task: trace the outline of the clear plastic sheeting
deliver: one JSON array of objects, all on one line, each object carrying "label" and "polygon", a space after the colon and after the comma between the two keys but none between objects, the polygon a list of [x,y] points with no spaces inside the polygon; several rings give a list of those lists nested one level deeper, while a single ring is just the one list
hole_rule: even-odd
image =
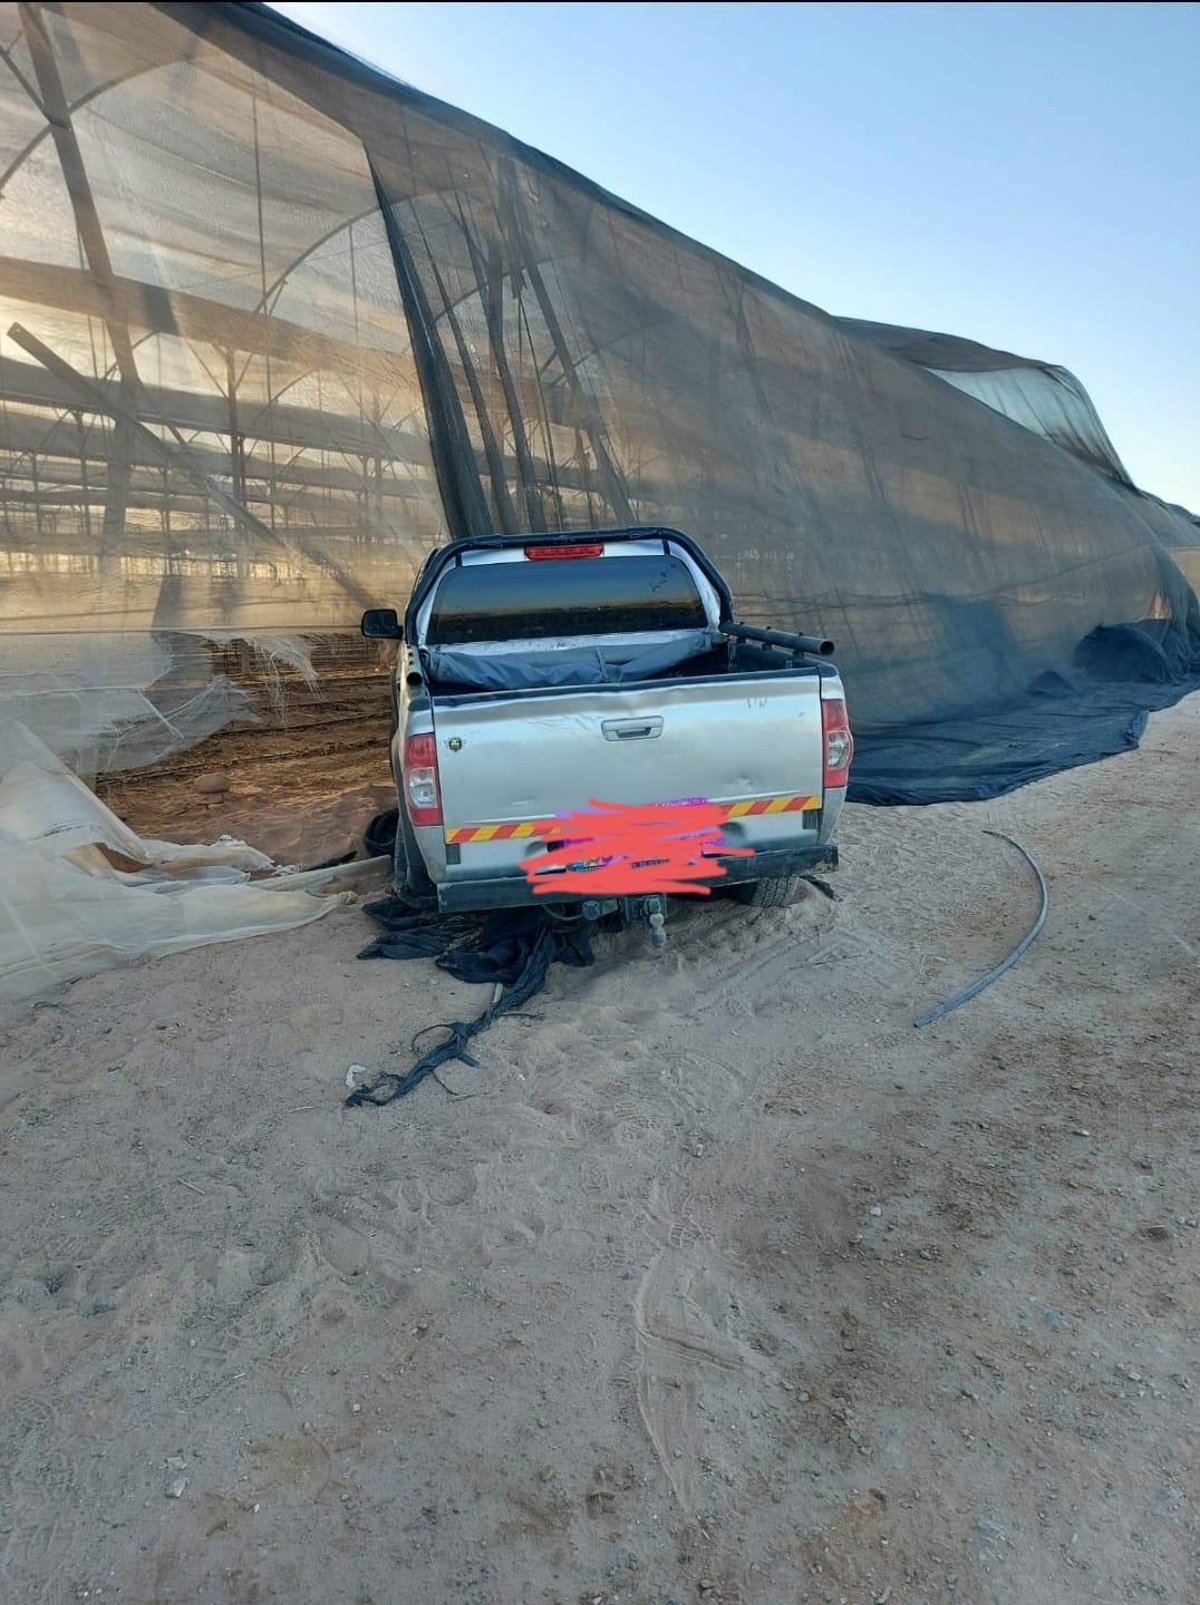
[{"label": "clear plastic sheeting", "polygon": [[[0,722],[18,722],[37,732],[46,745],[76,772],[88,778],[160,764],[222,730],[286,719],[288,709],[284,673],[292,670],[306,689],[321,694],[309,643],[302,637],[213,628],[204,631],[96,632],[79,630],[50,633],[0,634]],[[236,665],[237,681],[215,664]]]},{"label": "clear plastic sheeting", "polygon": [[[317,893],[347,870],[280,872],[268,857],[242,842],[224,838],[209,846],[187,846],[140,838],[106,807],[27,728],[11,724],[0,728],[0,1001],[24,1000],[82,976],[132,960],[300,926],[321,917],[344,898]],[[348,872],[361,873],[371,861]]]},{"label": "clear plastic sheeting", "polygon": [[16,722],[36,731],[45,744],[77,773],[90,777],[160,762],[232,724],[253,724],[259,716],[248,690],[212,668],[212,656],[199,638],[137,632],[101,633],[66,631],[58,633],[0,634],[0,723]]},{"label": "clear plastic sheeting", "polygon": [[[25,642],[88,635],[156,640],[305,637],[352,626],[364,605],[402,605],[423,555],[450,536],[664,524],[694,534],[727,574],[744,619],[834,638],[875,796],[916,800],[994,793],[1039,772],[1049,676],[1060,724],[1075,708],[1092,737],[1056,748],[1099,756],[1148,705],[1130,653],[1104,663],[1100,630],[1146,629],[1178,695],[1200,676],[1195,520],[1133,487],[1081,384],[1062,368],[943,336],[832,317],[675,232],[506,134],[377,72],[258,5],[0,3],[0,574],[3,629]],[[20,714],[74,761],[63,722],[122,760],[137,754],[139,682],[99,651],[74,661],[63,682],[15,686]],[[202,733],[225,704],[182,682],[142,693],[178,734]],[[901,750],[942,723],[954,731],[919,787]],[[1098,736],[1089,696],[1121,673],[1127,689]]]},{"label": "clear plastic sheeting", "polygon": [[319,677],[313,665],[309,646],[302,637],[269,636],[229,630],[210,629],[204,632],[206,639],[223,648],[243,642],[250,647],[262,665],[277,679],[279,666],[283,665],[296,671],[310,689],[316,689]]}]

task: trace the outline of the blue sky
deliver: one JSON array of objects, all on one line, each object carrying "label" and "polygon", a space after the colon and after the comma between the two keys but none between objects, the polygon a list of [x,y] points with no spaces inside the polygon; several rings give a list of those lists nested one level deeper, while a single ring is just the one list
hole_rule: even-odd
[{"label": "blue sky", "polygon": [[1145,488],[1200,511],[1200,101],[1200,4],[364,4],[344,3],[281,4],[277,9],[400,78],[503,127],[659,217],[831,312],[943,330],[1065,365],[1082,378],[1132,476]]}]

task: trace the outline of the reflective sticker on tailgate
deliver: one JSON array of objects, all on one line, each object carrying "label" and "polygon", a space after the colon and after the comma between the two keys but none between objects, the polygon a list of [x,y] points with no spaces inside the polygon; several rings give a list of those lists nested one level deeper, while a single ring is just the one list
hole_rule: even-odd
[{"label": "reflective sticker on tailgate", "polygon": [[[823,799],[818,795],[794,794],[779,794],[740,801],[726,805],[713,805],[703,798],[678,799],[658,806],[662,808],[712,807],[718,810],[720,822],[759,815],[809,811],[821,808]],[[446,843],[461,844],[519,838],[545,837],[561,825],[562,819],[548,818],[450,827],[445,830]]]}]

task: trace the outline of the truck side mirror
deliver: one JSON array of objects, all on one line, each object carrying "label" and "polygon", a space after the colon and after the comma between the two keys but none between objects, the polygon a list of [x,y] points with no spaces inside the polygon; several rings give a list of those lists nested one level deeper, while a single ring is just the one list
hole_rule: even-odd
[{"label": "truck side mirror", "polygon": [[396,611],[390,608],[370,609],[363,613],[361,621],[361,632],[364,637],[375,639],[403,640],[403,629]]}]

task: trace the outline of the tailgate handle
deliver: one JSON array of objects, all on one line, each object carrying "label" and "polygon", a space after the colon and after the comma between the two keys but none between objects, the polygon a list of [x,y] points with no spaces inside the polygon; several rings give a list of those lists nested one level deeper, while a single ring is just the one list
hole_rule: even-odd
[{"label": "tailgate handle", "polygon": [[660,715],[651,718],[619,720],[615,719],[603,720],[601,726],[605,739],[611,741],[625,741],[656,738],[662,733],[663,719]]}]

